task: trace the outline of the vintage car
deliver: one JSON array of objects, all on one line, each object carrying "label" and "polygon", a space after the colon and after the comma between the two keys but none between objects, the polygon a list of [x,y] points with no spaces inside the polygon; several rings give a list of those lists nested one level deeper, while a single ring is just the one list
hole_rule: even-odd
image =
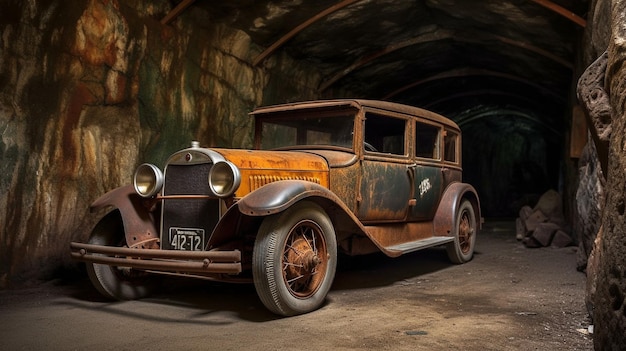
[{"label": "vintage car", "polygon": [[463,263],[472,259],[477,233],[481,226],[480,203],[475,189],[462,181],[460,130],[454,122],[437,114],[421,109],[389,102],[347,99],[303,102],[258,108],[250,114],[255,118],[254,150],[207,148],[192,140],[190,147],[176,152],[167,160],[162,170],[153,164],[142,164],[136,170],[132,184],[111,191],[93,202],[92,209],[113,208],[95,227],[87,243],[71,242],[71,257],[85,262],[90,280],[103,295],[116,299],[134,299],[143,297],[155,287],[156,273],[180,275],[230,282],[253,282],[261,302],[274,313],[287,316],[310,312],[322,305],[334,279],[338,253],[360,255],[378,252],[394,257],[421,249],[443,245],[452,263]]}]

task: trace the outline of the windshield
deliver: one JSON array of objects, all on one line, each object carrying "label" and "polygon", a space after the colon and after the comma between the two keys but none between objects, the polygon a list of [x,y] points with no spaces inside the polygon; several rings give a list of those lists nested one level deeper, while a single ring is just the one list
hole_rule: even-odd
[{"label": "windshield", "polygon": [[310,114],[294,113],[278,118],[266,118],[257,120],[261,125],[260,129],[261,135],[261,149],[272,149],[298,147],[327,147],[336,147],[352,149],[353,143],[354,114],[343,111],[334,114],[327,113],[322,116],[318,114]]}]

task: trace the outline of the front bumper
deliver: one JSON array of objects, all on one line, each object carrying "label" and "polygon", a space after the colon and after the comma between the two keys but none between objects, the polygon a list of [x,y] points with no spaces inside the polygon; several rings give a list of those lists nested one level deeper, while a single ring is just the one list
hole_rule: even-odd
[{"label": "front bumper", "polygon": [[239,274],[242,270],[240,250],[226,251],[182,251],[151,249],[139,249],[107,246],[70,242],[71,258],[81,261],[135,269],[179,273],[208,274]]}]

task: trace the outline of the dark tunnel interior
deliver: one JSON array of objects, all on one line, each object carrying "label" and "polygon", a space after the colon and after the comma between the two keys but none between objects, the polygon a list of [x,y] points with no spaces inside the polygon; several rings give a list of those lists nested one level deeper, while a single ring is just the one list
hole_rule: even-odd
[{"label": "dark tunnel interior", "polygon": [[481,196],[483,209],[488,217],[514,217],[523,205],[533,206],[541,195],[549,189],[563,190],[563,165],[565,136],[569,124],[565,98],[554,95],[542,95],[536,86],[497,78],[483,77],[452,78],[428,84],[415,93],[417,98],[410,96],[397,101],[415,104],[444,115],[455,121],[463,131],[463,157],[464,179],[475,187]]},{"label": "dark tunnel interior", "polygon": [[565,144],[570,126],[574,70],[577,44],[585,24],[583,18],[587,3],[580,0],[549,1],[550,7],[539,1],[491,1],[471,2],[452,0],[356,1],[352,0],[338,1],[331,0],[295,4],[289,1],[258,2],[237,0],[226,3],[196,2],[215,18],[247,32],[262,52],[254,62],[260,66],[268,56],[283,52],[314,67],[322,74],[318,92],[325,98],[351,97],[393,101],[428,109],[454,120],[462,128],[464,179],[477,188],[486,217],[515,217],[521,205],[532,204],[542,193],[550,189],[560,190],[563,185],[563,160],[567,157]]}]

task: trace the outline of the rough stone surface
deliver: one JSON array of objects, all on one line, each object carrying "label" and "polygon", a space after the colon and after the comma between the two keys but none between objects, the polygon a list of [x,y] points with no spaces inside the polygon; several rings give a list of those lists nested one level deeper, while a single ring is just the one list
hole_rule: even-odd
[{"label": "rough stone surface", "polygon": [[554,234],[552,238],[552,240],[550,244],[551,246],[559,248],[563,248],[572,244],[572,239],[567,233],[562,230],[557,230]]},{"label": "rough stone surface", "polygon": [[526,248],[538,248],[542,247],[542,244],[536,240],[533,236],[527,236],[522,241]]},{"label": "rough stone surface", "polygon": [[519,218],[520,218],[524,221],[531,215],[533,211],[532,207],[526,205],[522,207],[519,212]]},{"label": "rough stone surface", "polygon": [[519,216],[516,220],[516,240],[522,240],[525,246],[529,248],[547,247],[553,244],[554,237],[557,232],[559,233],[555,246],[560,247],[564,247],[573,242],[572,237],[568,234],[569,230],[569,226],[563,213],[563,206],[561,194],[553,190],[548,190],[540,196],[536,205],[532,208],[527,205],[522,207],[519,212]]},{"label": "rough stone surface", "polygon": [[593,297],[594,345],[597,350],[621,350],[626,344],[626,264],[626,221],[625,217],[626,207],[626,72],[624,68],[626,60],[626,1],[617,0],[612,2],[611,14],[612,40],[609,47],[606,87],[610,94],[612,125],[612,132],[609,148],[608,171],[606,187],[606,202],[602,217],[603,235],[598,244],[601,253],[598,258],[598,267],[596,279],[596,290]]},{"label": "rough stone surface", "polygon": [[587,260],[594,246],[595,239],[600,226],[602,207],[604,203],[604,192],[605,180],[599,162],[598,156],[593,142],[589,142],[585,147],[579,161],[579,183],[575,198],[576,202],[577,215],[573,220],[574,237],[577,238],[579,248],[578,252],[577,269],[582,271],[587,269]]},{"label": "rough stone surface", "polygon": [[533,213],[533,209],[530,206],[526,205],[521,208],[519,212],[519,216],[516,220],[516,239],[521,240],[527,236],[530,232],[526,226],[526,222]]},{"label": "rough stone surface", "polygon": [[252,122],[247,113],[263,103],[282,102],[296,97],[315,98],[320,78],[307,67],[284,55],[269,59],[264,67],[253,67],[250,63],[259,50],[245,33],[214,22],[208,13],[198,9],[166,26],[158,22],[171,8],[171,2],[162,0],[149,2],[96,0],[82,1],[3,1],[0,6],[0,202],[0,288],[9,285],[11,281],[49,274],[58,267],[69,263],[67,251],[69,240],[86,239],[97,217],[88,213],[88,205],[105,191],[129,183],[137,163],[151,162],[161,166],[170,153],[196,140],[207,146],[247,147],[251,145]]},{"label": "rough stone surface", "polygon": [[553,236],[556,231],[561,228],[556,224],[551,222],[545,223],[539,223],[533,232],[532,237],[539,243],[543,246],[550,246]]},{"label": "rough stone surface", "polygon": [[[593,321],[594,311],[594,302],[597,283],[597,276],[599,268],[599,262],[602,255],[602,246],[598,244],[602,241],[603,233],[603,229],[601,226],[597,233],[594,243],[595,243],[594,248],[590,254],[588,259],[588,263],[586,271],[587,276],[585,294],[585,303],[590,317]],[[601,332],[596,333],[601,335]]]},{"label": "rough stone surface", "polygon": [[541,210],[535,209],[526,219],[524,223],[527,232],[532,232],[536,229],[539,224],[544,223],[549,219]]},{"label": "rough stone surface", "polygon": [[555,223],[562,226],[565,222],[563,212],[562,198],[559,193],[554,190],[550,189],[543,194],[542,195],[534,208],[535,210],[539,210],[547,217],[549,222]]},{"label": "rough stone surface", "polygon": [[518,240],[522,240],[526,235],[526,230],[525,228],[523,219],[521,217],[517,217],[519,218],[516,218],[516,239]]},{"label": "rough stone surface", "polygon": [[605,75],[608,57],[608,52],[605,52],[601,55],[587,68],[578,81],[577,92],[578,98],[582,105],[587,110],[587,114],[590,118],[592,130],[599,139],[603,142],[608,142],[611,134],[611,118],[610,111],[609,96],[605,89]]}]

